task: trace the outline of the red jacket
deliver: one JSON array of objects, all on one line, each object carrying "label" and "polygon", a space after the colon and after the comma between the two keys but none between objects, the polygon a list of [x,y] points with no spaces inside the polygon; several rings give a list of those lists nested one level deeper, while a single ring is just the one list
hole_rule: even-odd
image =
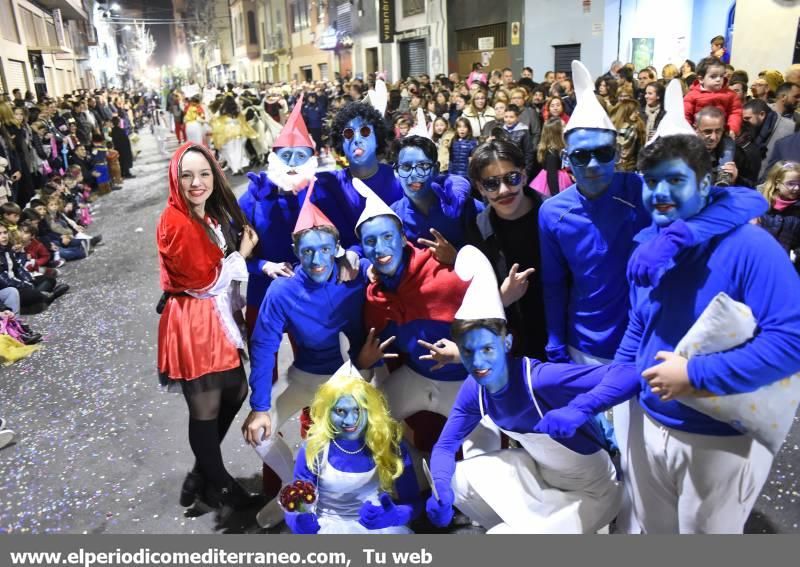
[{"label": "red jacket", "polygon": [[696,114],[703,108],[707,106],[715,106],[719,108],[725,113],[727,124],[727,130],[739,134],[742,121],[742,104],[737,94],[730,89],[725,81],[720,91],[713,92],[703,89],[698,79],[684,97],[684,107],[686,120],[693,125]]},{"label": "red jacket", "polygon": [[36,261],[36,266],[40,268],[45,266],[51,261],[51,255],[47,247],[34,237],[25,249],[25,252]]}]

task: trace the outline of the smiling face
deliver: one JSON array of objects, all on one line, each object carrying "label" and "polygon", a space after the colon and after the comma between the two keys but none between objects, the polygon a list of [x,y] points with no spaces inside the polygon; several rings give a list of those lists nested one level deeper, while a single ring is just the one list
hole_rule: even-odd
[{"label": "smiling face", "polygon": [[554,97],[550,102],[548,108],[549,115],[552,117],[560,117],[563,112],[563,105],[560,99]]},{"label": "smiling face", "polygon": [[658,163],[655,167],[642,172],[644,181],[643,190],[643,204],[650,213],[655,223],[660,227],[666,226],[679,219],[687,219],[698,213],[706,204],[710,186],[710,175],[698,181],[694,170],[682,159],[675,158]]},{"label": "smiling face", "polygon": [[367,426],[367,409],[360,407],[353,395],[346,395],[339,398],[331,409],[330,419],[336,433],[336,438],[348,440],[356,440],[363,436]]},{"label": "smiling face", "polygon": [[[524,200],[523,187],[525,180],[523,172],[510,161],[499,160],[489,164],[480,171],[480,179],[476,180],[476,185],[481,195],[489,204],[500,218],[507,219],[515,219],[520,215],[520,211],[524,209]],[[499,187],[493,191],[487,189],[483,183],[488,180],[499,183]],[[510,183],[513,176],[520,180],[518,184]],[[515,173],[519,175],[509,175]]]},{"label": "smiling face", "polygon": [[613,158],[604,163],[598,160],[597,156],[593,154],[588,162],[582,165],[572,157],[573,153],[592,152],[602,148],[616,148],[616,132],[605,130],[580,128],[572,131],[568,134],[566,141],[566,149],[579,190],[587,197],[592,198],[599,196],[608,188],[613,178],[615,162]]},{"label": "smiling face", "polygon": [[696,128],[697,134],[703,141],[708,151],[714,151],[717,147],[725,134],[725,121],[723,117],[706,116],[702,116],[697,123]]},{"label": "smiling face", "polygon": [[789,201],[794,201],[800,199],[800,173],[793,171],[787,171],[784,175],[783,181],[777,184],[778,194],[780,198]]},{"label": "smiling face", "polygon": [[508,345],[505,336],[499,335],[484,327],[479,327],[466,332],[458,343],[459,352],[464,366],[472,377],[482,386],[486,387],[491,391],[496,391],[504,386],[508,382],[507,361],[506,355],[508,351]]},{"label": "smiling face", "polygon": [[403,253],[406,242],[405,236],[401,231],[396,219],[388,215],[381,215],[367,221],[360,225],[359,230],[364,255],[373,265],[376,271],[383,275],[392,276],[396,273],[403,260]]},{"label": "smiling face", "polygon": [[[431,182],[436,173],[438,166],[437,160],[431,160],[420,147],[407,146],[400,151],[397,162],[397,169],[395,174],[399,180],[405,195],[414,202],[429,196],[431,192]],[[410,167],[410,171],[403,171]],[[427,168],[427,173],[422,172]]]},{"label": "smiling face", "polygon": [[328,232],[314,229],[307,232],[300,237],[295,252],[300,261],[303,270],[311,280],[317,283],[322,283],[328,281],[333,271],[337,246],[336,238]]},{"label": "smiling face", "polygon": [[647,85],[645,92],[645,99],[647,106],[652,107],[657,106],[660,102],[657,89],[654,85]]},{"label": "smiling face", "polygon": [[188,204],[199,215],[203,216],[205,204],[213,192],[214,182],[212,167],[204,155],[198,151],[187,151],[181,159],[180,168],[180,187],[181,193]]},{"label": "smiling face", "polygon": [[[377,164],[377,141],[374,128],[362,118],[358,116],[348,122],[345,129],[350,128],[353,130],[354,134],[350,140],[344,138],[343,149],[349,163],[360,168],[365,168]],[[368,127],[370,131],[366,138],[361,131],[362,127]]]}]

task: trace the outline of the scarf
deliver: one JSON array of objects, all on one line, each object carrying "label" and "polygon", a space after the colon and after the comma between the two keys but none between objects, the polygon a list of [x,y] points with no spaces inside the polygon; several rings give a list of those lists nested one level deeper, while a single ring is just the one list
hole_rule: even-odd
[{"label": "scarf", "polygon": [[785,200],[775,196],[775,200],[773,205],[773,209],[777,211],[781,212],[797,204],[799,200]]},{"label": "scarf", "polygon": [[655,133],[656,127],[656,120],[661,110],[661,105],[654,107],[650,107],[646,105],[644,108],[647,120],[646,123],[647,140],[649,141]]}]

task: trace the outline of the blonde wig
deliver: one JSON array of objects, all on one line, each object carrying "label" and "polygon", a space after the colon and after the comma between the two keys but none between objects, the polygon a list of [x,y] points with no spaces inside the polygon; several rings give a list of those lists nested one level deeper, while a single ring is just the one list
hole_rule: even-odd
[{"label": "blonde wig", "polygon": [[349,395],[355,399],[361,409],[367,411],[367,422],[365,438],[366,444],[377,467],[381,489],[392,493],[394,481],[402,474],[404,468],[400,450],[402,431],[400,424],[391,418],[385,398],[379,391],[356,374],[337,374],[318,388],[311,407],[311,418],[313,423],[308,431],[305,454],[307,467],[316,473],[319,469],[318,460],[322,451],[336,436],[336,431],[330,419],[331,411],[339,398]]}]

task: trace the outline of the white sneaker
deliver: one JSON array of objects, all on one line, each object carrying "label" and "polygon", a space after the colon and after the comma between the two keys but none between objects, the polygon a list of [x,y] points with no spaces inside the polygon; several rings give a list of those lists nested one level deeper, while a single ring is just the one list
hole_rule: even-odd
[{"label": "white sneaker", "polygon": [[264,506],[258,513],[256,517],[256,520],[259,526],[263,528],[267,528],[274,527],[284,520],[284,513],[280,506],[277,496]]},{"label": "white sneaker", "polygon": [[0,430],[0,449],[4,448],[14,442],[15,436],[15,431],[8,429]]}]

